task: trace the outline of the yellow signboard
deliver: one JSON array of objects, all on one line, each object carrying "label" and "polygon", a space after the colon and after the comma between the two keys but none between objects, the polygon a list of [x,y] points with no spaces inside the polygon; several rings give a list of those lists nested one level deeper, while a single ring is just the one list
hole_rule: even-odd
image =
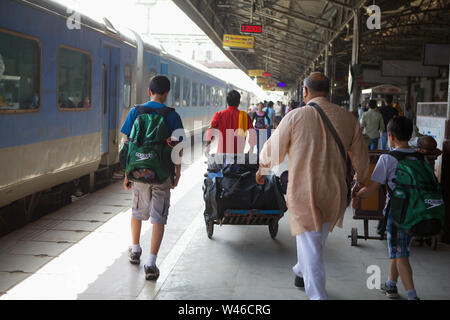
[{"label": "yellow signboard", "polygon": [[275,91],[275,88],[274,87],[270,87],[267,85],[261,85],[261,88],[265,91]]},{"label": "yellow signboard", "polygon": [[255,69],[253,70],[248,70],[248,74],[251,78],[253,76],[262,77],[264,72],[265,72],[264,69]]},{"label": "yellow signboard", "polygon": [[266,77],[262,78],[259,78],[258,76],[257,80],[257,84],[269,84],[269,78],[264,78]]},{"label": "yellow signboard", "polygon": [[223,46],[229,47],[253,49],[254,45],[254,37],[250,36],[235,35],[229,34],[224,34],[223,37]]}]

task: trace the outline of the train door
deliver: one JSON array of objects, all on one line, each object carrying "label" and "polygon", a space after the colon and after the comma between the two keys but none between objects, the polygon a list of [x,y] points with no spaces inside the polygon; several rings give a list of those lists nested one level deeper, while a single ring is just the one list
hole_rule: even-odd
[{"label": "train door", "polygon": [[[109,136],[110,130],[115,128],[117,116],[118,104],[118,92],[119,60],[118,48],[113,48],[108,46],[104,46],[103,51],[102,76],[102,144],[101,150],[102,154],[108,153],[110,148],[110,141]],[[113,141],[114,142],[116,141],[115,137]]]}]

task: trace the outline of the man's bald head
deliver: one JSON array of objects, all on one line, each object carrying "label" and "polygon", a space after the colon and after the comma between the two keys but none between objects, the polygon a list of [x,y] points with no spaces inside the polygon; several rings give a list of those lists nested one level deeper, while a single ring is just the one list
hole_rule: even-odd
[{"label": "man's bald head", "polygon": [[318,97],[327,97],[330,89],[329,79],[323,74],[319,72],[314,72],[309,75],[303,82],[304,86],[303,87],[303,101],[307,102],[312,99]]},{"label": "man's bald head", "polygon": [[329,80],[325,75],[319,72],[315,72],[311,74],[304,80],[304,84],[308,89],[311,93],[315,93],[317,94],[319,93],[328,94],[330,89]]}]

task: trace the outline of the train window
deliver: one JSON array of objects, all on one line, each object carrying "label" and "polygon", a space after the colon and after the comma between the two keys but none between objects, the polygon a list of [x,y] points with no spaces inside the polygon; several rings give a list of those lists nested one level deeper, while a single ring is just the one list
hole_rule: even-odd
[{"label": "train window", "polygon": [[35,111],[39,110],[41,103],[41,46],[39,40],[34,38],[0,29],[0,112],[20,112]]},{"label": "train window", "polygon": [[220,90],[222,89],[218,88],[216,90],[216,101],[215,106],[218,107],[219,107],[221,103],[220,104],[221,97],[220,99],[221,94]]},{"label": "train window", "polygon": [[131,107],[131,97],[132,77],[132,70],[131,65],[127,64],[125,64],[124,69],[124,83],[123,94],[124,102],[123,100],[124,106],[125,107]]},{"label": "train window", "polygon": [[220,89],[218,88],[216,88],[215,104],[215,107],[218,107],[220,103]]},{"label": "train window", "polygon": [[206,86],[205,103],[206,106],[210,106],[211,104],[211,86]]},{"label": "train window", "polygon": [[211,93],[210,98],[211,96],[210,100],[211,98],[210,102],[212,103],[210,105],[214,107],[215,106],[216,94],[216,89],[213,85],[211,88]]},{"label": "train window", "polygon": [[161,70],[160,74],[165,75],[167,76],[168,74],[168,64],[166,63],[162,63],[161,61],[160,68],[160,72]]},{"label": "train window", "polygon": [[172,106],[176,107],[180,106],[180,79],[178,76],[174,75],[172,77],[172,83],[171,85],[173,89],[172,94]]},{"label": "train window", "polygon": [[225,88],[223,89],[222,90],[222,105],[225,106],[226,106],[227,103],[226,100],[227,93]]},{"label": "train window", "polygon": [[216,88],[215,104],[215,107],[219,107],[220,103],[220,88]]},{"label": "train window", "polygon": [[221,88],[219,90],[219,105],[217,106],[222,107],[223,107],[225,103],[224,98],[225,97],[224,90],[225,89]]},{"label": "train window", "polygon": [[91,105],[91,57],[88,52],[64,46],[60,46],[59,50],[58,69],[58,82],[57,86],[58,90],[58,108],[62,109],[79,110],[89,109]]},{"label": "train window", "polygon": [[198,84],[195,82],[193,82],[192,87],[192,106],[197,106],[198,102]]},{"label": "train window", "polygon": [[191,82],[189,79],[185,78],[183,78],[183,106],[185,107],[190,105],[191,83]]},{"label": "train window", "polygon": [[199,99],[199,105],[201,106],[205,106],[205,86],[204,84],[200,84]]}]

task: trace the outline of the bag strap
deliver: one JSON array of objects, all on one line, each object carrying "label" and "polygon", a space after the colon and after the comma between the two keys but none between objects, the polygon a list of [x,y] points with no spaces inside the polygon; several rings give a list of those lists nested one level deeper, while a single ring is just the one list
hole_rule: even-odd
[{"label": "bag strap", "polygon": [[347,154],[346,154],[344,146],[339,136],[331,122],[323,110],[316,103],[312,102],[311,102],[307,104],[309,105],[316,109],[319,113],[322,119],[330,131],[333,137],[338,145],[340,152],[345,161],[347,161]]},{"label": "bag strap", "polygon": [[393,150],[395,151],[390,151],[388,154],[392,156],[398,160],[396,161],[401,161],[408,157],[413,157],[418,159],[424,161],[424,155],[418,152],[409,153],[405,152],[397,151]]}]

